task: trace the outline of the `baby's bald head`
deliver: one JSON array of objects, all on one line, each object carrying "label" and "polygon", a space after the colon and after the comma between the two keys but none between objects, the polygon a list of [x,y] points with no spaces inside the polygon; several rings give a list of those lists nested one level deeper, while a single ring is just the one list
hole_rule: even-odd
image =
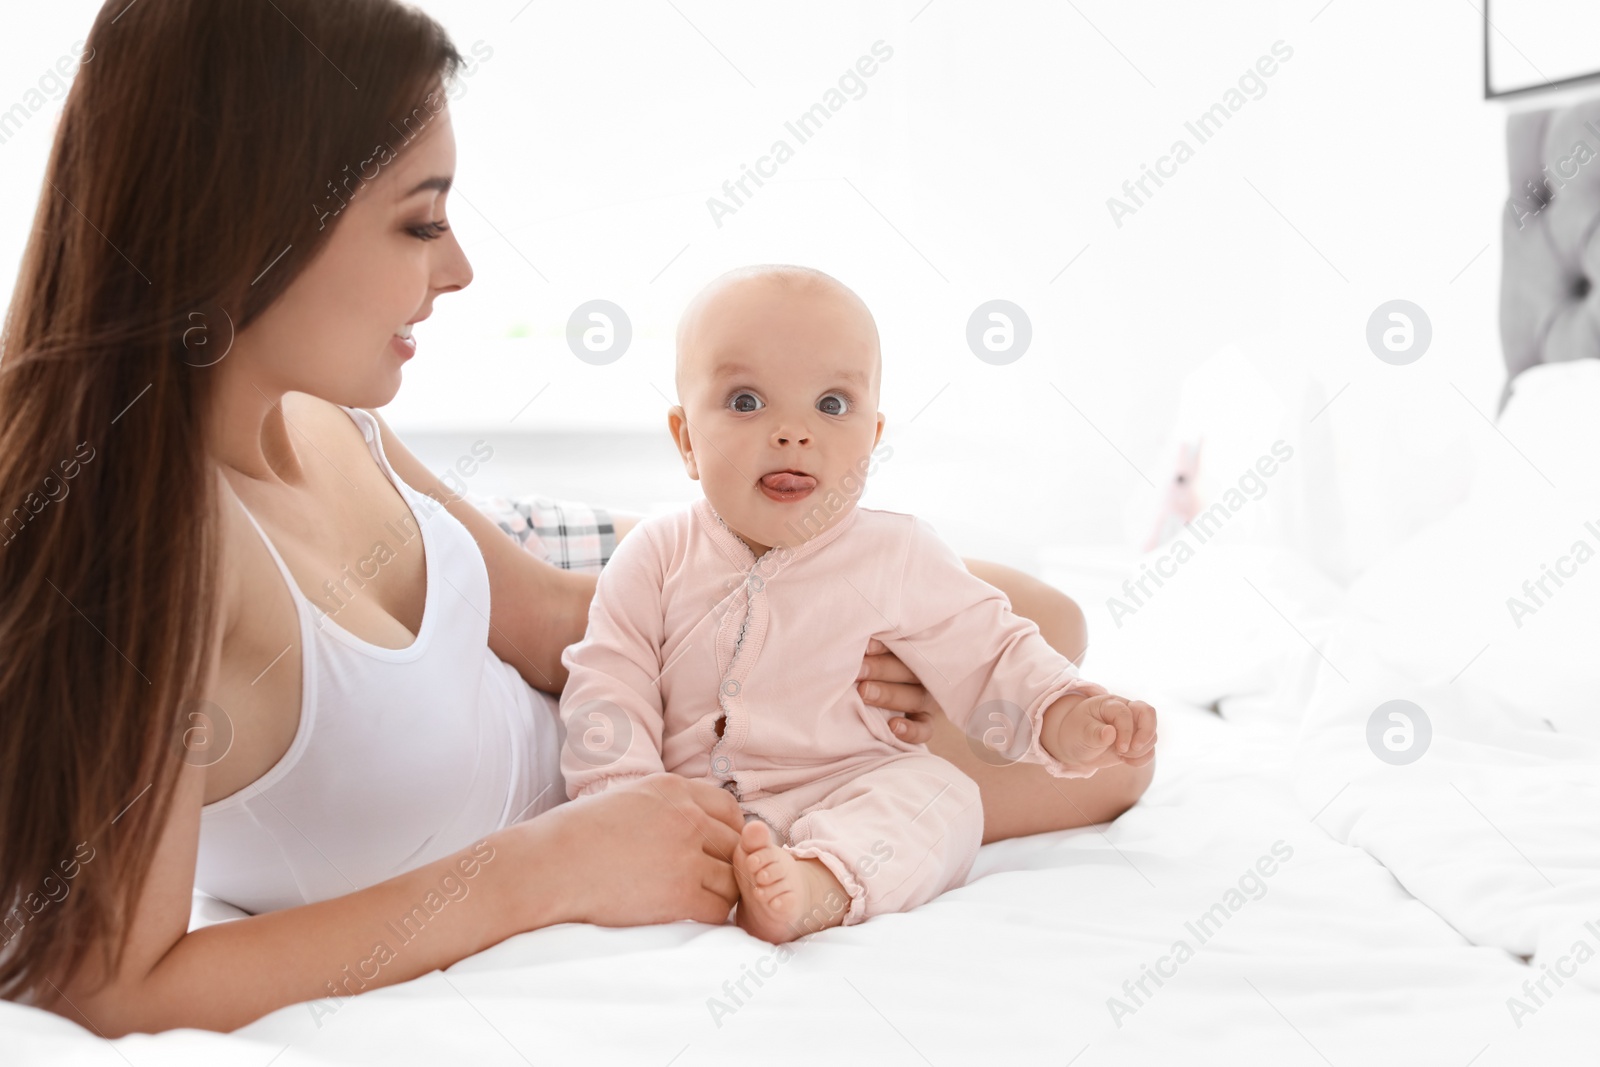
[{"label": "baby's bald head", "polygon": [[772,546],[799,544],[852,510],[863,489],[886,419],[877,409],[881,366],[880,342],[874,319],[858,295],[818,270],[784,265],[760,265],[734,270],[716,279],[695,297],[682,317],[677,334],[676,382],[680,401],[668,411],[668,427],[690,477],[699,480],[716,515],[759,556]]},{"label": "baby's bald head", "polygon": [[782,264],[761,264],[736,268],[714,279],[693,298],[681,317],[676,336],[675,384],[680,402],[687,402],[686,388],[713,370],[714,359],[730,340],[728,327],[759,339],[761,326],[773,324],[777,316],[771,313],[774,302],[790,306],[806,304],[825,316],[844,342],[868,361],[872,400],[876,402],[881,375],[881,351],[876,323],[861,297],[833,277],[815,268]]}]

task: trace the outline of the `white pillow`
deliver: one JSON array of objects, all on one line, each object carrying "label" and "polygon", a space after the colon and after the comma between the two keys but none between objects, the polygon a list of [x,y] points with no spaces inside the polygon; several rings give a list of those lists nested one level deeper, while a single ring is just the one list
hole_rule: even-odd
[{"label": "white pillow", "polygon": [[1486,441],[1469,495],[1460,505],[1381,558],[1350,587],[1351,602],[1370,619],[1384,656],[1403,661],[1427,682],[1481,686],[1496,696],[1523,725],[1600,737],[1600,584],[1600,417],[1600,360],[1537,367],[1521,375],[1496,431],[1485,428]]},{"label": "white pillow", "polygon": [[1547,494],[1553,492],[1571,498],[1574,504],[1585,505],[1600,494],[1600,358],[1536,366],[1515,378],[1507,405],[1497,422],[1500,440],[1491,441],[1473,490],[1526,500],[1542,512],[1553,502]]}]

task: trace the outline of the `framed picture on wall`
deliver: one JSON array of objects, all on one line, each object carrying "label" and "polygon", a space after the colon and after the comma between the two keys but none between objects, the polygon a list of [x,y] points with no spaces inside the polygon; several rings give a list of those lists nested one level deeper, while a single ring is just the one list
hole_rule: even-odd
[{"label": "framed picture on wall", "polygon": [[1484,32],[1485,99],[1499,98],[1600,80],[1600,5],[1591,0],[1482,0]]}]

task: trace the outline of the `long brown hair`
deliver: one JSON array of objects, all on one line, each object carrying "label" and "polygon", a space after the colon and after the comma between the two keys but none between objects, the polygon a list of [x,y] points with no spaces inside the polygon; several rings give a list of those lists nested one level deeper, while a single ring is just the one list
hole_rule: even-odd
[{"label": "long brown hair", "polygon": [[95,949],[103,976],[116,974],[185,755],[183,729],[211,668],[219,622],[217,467],[206,451],[210,366],[317,255],[351,197],[435,115],[464,60],[435,20],[393,0],[110,0],[96,18],[55,135],[33,227],[0,339],[0,909],[0,997],[30,999],[80,968]]}]

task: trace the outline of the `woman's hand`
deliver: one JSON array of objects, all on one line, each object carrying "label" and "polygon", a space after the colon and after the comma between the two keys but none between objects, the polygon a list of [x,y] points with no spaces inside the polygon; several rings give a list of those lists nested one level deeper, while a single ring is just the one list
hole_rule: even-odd
[{"label": "woman's hand", "polygon": [[525,928],[563,922],[586,922],[606,926],[646,925],[687,919],[722,925],[739,896],[731,861],[744,821],[737,803],[725,789],[667,773],[656,773],[571,802],[507,830],[523,827],[542,844],[535,854],[547,900],[536,903]]},{"label": "woman's hand", "polygon": [[924,744],[933,737],[932,717],[942,709],[913,672],[880,641],[874,638],[869,641],[857,685],[858,691],[867,704],[891,713],[890,728],[899,739],[914,744]]}]

